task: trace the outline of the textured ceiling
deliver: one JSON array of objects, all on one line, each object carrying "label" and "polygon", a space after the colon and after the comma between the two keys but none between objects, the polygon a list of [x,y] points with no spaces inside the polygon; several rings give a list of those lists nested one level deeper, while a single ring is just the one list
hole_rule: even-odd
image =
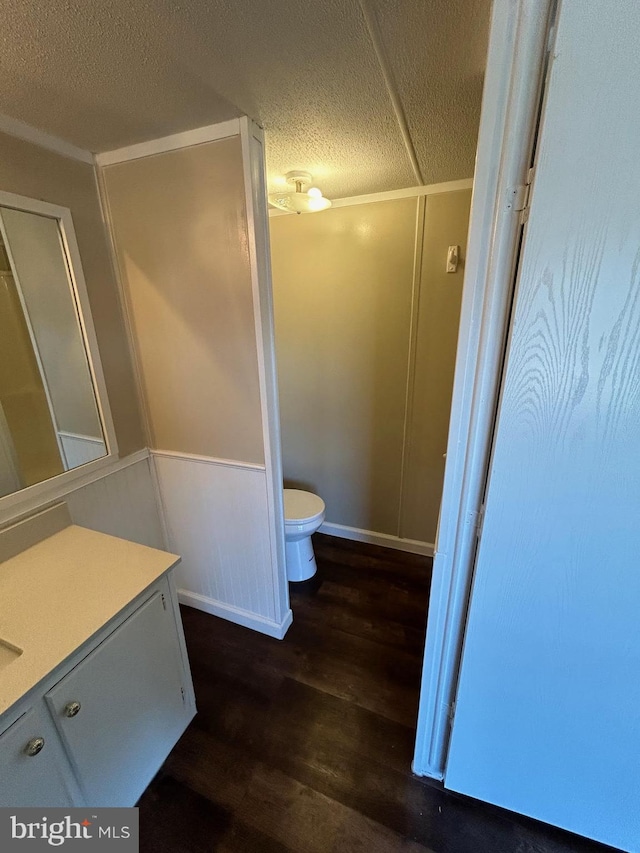
[{"label": "textured ceiling", "polygon": [[488,36],[489,4],[474,0],[374,0],[374,7],[418,159],[425,184],[473,176],[473,172]]},{"label": "textured ceiling", "polygon": [[[311,171],[327,196],[340,197],[416,185],[416,181],[359,0],[105,0],[0,0],[4,46],[0,57],[0,111],[93,152],[100,152],[249,113],[265,127],[270,185],[275,188],[290,168]],[[473,167],[488,26],[490,0],[364,0],[377,21],[382,44],[406,119],[425,183],[470,177]]]}]

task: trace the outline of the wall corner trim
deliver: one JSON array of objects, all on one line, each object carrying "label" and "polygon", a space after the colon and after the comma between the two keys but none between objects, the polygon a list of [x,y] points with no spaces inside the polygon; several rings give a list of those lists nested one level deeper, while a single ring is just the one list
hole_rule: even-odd
[{"label": "wall corner trim", "polygon": [[103,167],[158,154],[239,135],[240,131],[240,118],[235,118],[230,120],[181,132],[101,153],[95,155],[95,162],[98,167]]},{"label": "wall corner trim", "polygon": [[290,604],[286,568],[284,527],[283,480],[278,383],[275,350],[275,331],[267,202],[266,173],[263,130],[246,115],[239,120],[244,172],[247,230],[254,312],[255,336],[257,345],[260,394],[265,465],[265,473],[272,573],[271,578],[275,613],[281,615],[290,610]]},{"label": "wall corner trim", "polygon": [[[412,198],[471,189],[473,188],[473,177],[427,185],[421,185],[380,192],[376,192],[355,196],[340,198],[332,200],[332,208],[335,208],[407,198]],[[269,218],[294,215],[293,212],[270,208],[268,212]]]},{"label": "wall corner trim", "polygon": [[162,457],[200,463],[217,465],[227,467],[237,468],[260,471],[265,471],[265,465],[260,463],[247,462],[238,460],[206,456],[182,452],[159,449],[151,449],[149,452],[152,457]]},{"label": "wall corner trim", "polygon": [[94,157],[92,153],[69,142],[32,126],[20,120],[4,114],[0,114],[0,132],[20,139],[68,158],[80,161],[92,166],[94,165]]}]

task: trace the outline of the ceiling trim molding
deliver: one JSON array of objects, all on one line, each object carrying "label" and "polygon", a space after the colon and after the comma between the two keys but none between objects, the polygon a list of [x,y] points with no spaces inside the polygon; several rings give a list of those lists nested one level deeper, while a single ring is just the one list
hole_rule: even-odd
[{"label": "ceiling trim molding", "polygon": [[[473,189],[473,178],[456,180],[428,185],[423,185],[388,191],[355,196],[332,200],[332,208],[329,209],[383,201],[432,195],[442,193]],[[295,215],[292,211],[285,211],[273,208],[268,211],[270,217]]]},{"label": "ceiling trim molding", "polygon": [[95,156],[95,162],[99,167],[103,167],[192,146],[221,139],[240,134],[240,118],[230,120],[178,133],[101,153]]},{"label": "ceiling trim molding", "polygon": [[92,165],[94,164],[93,154],[89,151],[76,146],[62,139],[5,114],[0,114],[0,132],[4,133],[31,143],[68,158],[73,159]]},{"label": "ceiling trim molding", "polygon": [[368,0],[359,0],[361,8],[375,53],[384,79],[387,90],[411,166],[418,184],[423,185],[424,181],[407,121],[404,109],[390,64],[387,57],[379,27],[375,14],[368,4]]}]

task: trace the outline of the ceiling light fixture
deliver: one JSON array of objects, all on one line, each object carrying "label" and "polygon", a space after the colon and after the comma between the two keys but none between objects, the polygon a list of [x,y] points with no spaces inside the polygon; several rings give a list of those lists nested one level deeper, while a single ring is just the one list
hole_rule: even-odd
[{"label": "ceiling light fixture", "polygon": [[313,180],[312,176],[309,172],[293,171],[285,175],[287,183],[296,189],[289,191],[283,191],[270,194],[268,198],[271,205],[281,210],[298,213],[309,212],[318,212],[331,207],[331,201],[323,196],[322,191],[318,188],[310,185]]}]

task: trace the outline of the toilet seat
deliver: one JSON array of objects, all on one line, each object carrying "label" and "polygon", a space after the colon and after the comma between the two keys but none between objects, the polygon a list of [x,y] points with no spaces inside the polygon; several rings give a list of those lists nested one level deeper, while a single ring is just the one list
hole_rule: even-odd
[{"label": "toilet seat", "polygon": [[302,490],[292,489],[284,489],[284,508],[285,524],[301,524],[313,522],[321,517],[325,511],[325,503],[319,496]]}]

